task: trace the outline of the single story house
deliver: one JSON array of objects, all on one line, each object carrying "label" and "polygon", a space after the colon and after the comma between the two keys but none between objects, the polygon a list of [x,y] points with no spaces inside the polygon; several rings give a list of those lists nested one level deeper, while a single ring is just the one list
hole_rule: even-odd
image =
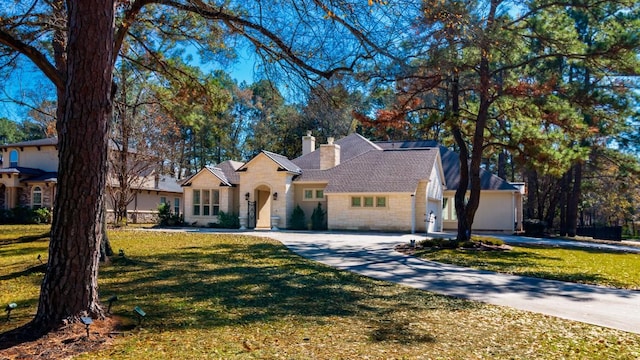
[{"label": "single story house", "polygon": [[[49,138],[22,142],[0,146],[1,161],[0,166],[0,209],[9,210],[17,207],[38,208],[53,208],[55,198],[57,182],[58,160],[57,138]],[[132,200],[128,207],[128,217],[131,222],[155,222],[157,214],[157,209],[160,203],[170,203],[173,213],[183,213],[182,187],[177,180],[167,176],[158,175],[153,171],[147,171],[135,183],[133,187],[134,192]],[[114,191],[119,187],[110,173],[107,184],[107,191]],[[113,205],[107,195],[107,216],[110,221],[113,216]]]},{"label": "single story house", "polygon": [[[302,138],[303,155],[291,160],[279,154],[263,151],[247,162],[226,161],[218,165],[204,168],[183,183],[185,203],[185,222],[202,226],[217,222],[220,211],[239,215],[241,228],[260,229],[288,228],[294,209],[299,206],[308,220],[318,204],[326,213],[326,227],[330,230],[365,230],[388,231],[433,232],[457,229],[457,224],[453,203],[459,165],[456,154],[432,142],[373,142],[357,134],[350,135],[335,142],[330,138],[316,149],[315,138],[309,133]],[[512,232],[521,228],[523,188],[482,171],[483,185],[480,206],[473,231],[499,231]]]}]

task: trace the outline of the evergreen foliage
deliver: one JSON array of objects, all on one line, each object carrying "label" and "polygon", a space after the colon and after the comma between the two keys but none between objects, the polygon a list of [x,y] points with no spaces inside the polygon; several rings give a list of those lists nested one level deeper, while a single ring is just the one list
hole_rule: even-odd
[{"label": "evergreen foliage", "polygon": [[321,203],[318,203],[317,207],[314,210],[311,217],[312,226],[312,230],[326,230],[327,228],[326,221],[325,217],[326,213],[322,208]]},{"label": "evergreen foliage", "polygon": [[220,228],[236,229],[240,227],[239,218],[238,214],[232,213],[225,213],[224,211],[220,211],[218,214],[218,224]]},{"label": "evergreen foliage", "polygon": [[306,228],[306,219],[304,211],[298,204],[294,209],[290,218],[289,223],[290,224],[289,228],[293,230],[305,230]]}]

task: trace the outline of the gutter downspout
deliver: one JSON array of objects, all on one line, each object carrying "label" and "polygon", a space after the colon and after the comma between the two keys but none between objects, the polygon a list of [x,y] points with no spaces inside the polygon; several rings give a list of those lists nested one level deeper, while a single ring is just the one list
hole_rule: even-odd
[{"label": "gutter downspout", "polygon": [[515,192],[512,192],[512,205],[513,213],[512,232],[515,233],[516,231],[517,217],[517,213],[518,211],[516,207],[516,199]]},{"label": "gutter downspout", "polygon": [[414,234],[416,233],[416,198],[415,193],[411,193],[411,217],[412,215],[411,222],[411,233]]}]

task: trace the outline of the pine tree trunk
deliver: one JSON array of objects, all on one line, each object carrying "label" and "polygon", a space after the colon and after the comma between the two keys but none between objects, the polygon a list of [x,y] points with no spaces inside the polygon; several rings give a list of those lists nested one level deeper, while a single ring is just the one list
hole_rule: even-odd
[{"label": "pine tree trunk", "polygon": [[74,321],[85,314],[95,317],[104,316],[98,300],[98,263],[103,230],[104,195],[106,178],[108,128],[111,115],[111,100],[113,45],[114,2],[101,0],[67,0],[68,22],[67,71],[63,98],[58,99],[64,115],[57,122],[59,154],[58,187],[49,248],[49,259],[41,290],[38,309],[32,324],[37,331],[45,332],[59,326],[67,321]]}]

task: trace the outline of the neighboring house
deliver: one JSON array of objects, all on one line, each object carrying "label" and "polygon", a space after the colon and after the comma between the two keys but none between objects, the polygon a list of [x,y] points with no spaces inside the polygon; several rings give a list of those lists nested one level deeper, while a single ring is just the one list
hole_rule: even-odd
[{"label": "neighboring house", "polygon": [[[301,206],[308,220],[319,203],[326,214],[326,224],[329,230],[362,230],[432,232],[457,229],[452,195],[457,187],[458,162],[456,154],[432,142],[372,142],[357,134],[350,135],[334,143],[332,138],[316,150],[314,137],[309,134],[303,137],[303,155],[293,160],[264,150],[246,163],[227,161],[213,167],[206,167],[184,182],[185,206],[185,221],[197,225],[216,223],[220,211],[238,214],[242,228],[268,229],[281,227],[287,229],[294,207]],[[483,188],[480,207],[474,225],[474,231],[513,231],[519,229],[522,216],[522,194],[521,189],[483,170]]]},{"label": "neighboring house", "polygon": [[[58,159],[57,138],[49,138],[4,145],[0,146],[3,160],[0,169],[0,209],[11,209],[17,207],[40,208],[40,207],[53,208],[57,183]],[[175,179],[163,176],[158,176],[150,171],[144,178],[136,182],[134,200],[128,205],[128,217],[135,222],[150,222],[155,221],[159,204],[165,202],[171,205],[172,213],[183,213],[182,189]],[[107,192],[117,187],[110,175],[107,182]],[[107,201],[107,215],[111,217],[113,207],[110,201]]]}]

